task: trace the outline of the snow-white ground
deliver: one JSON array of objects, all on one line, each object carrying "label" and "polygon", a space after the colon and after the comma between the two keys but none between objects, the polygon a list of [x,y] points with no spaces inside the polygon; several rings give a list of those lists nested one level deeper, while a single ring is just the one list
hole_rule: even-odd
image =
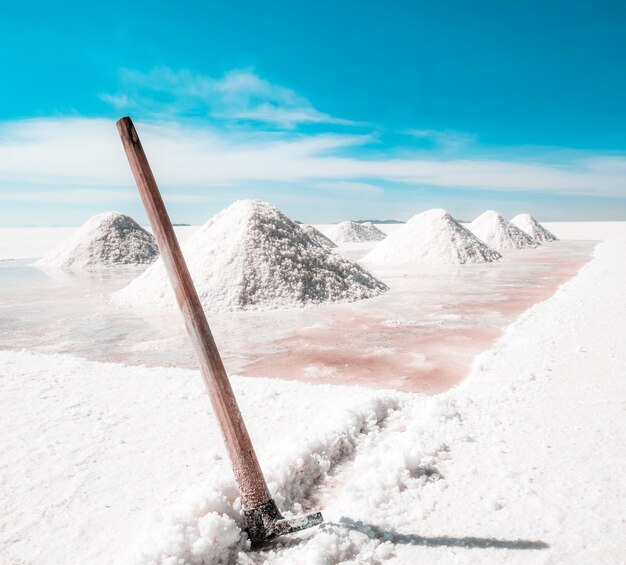
[{"label": "snow-white ground", "polygon": [[626,296],[622,290],[626,271],[626,223],[545,225],[560,238],[602,239],[591,262],[545,302],[535,305],[511,325],[497,345],[477,358],[471,373],[458,387],[437,396],[248,378],[234,378],[235,391],[278,506],[291,513],[314,507],[323,509],[326,525],[278,541],[259,551],[250,551],[238,530],[238,500],[206,395],[196,371],[97,363],[61,355],[46,355],[24,351],[0,351],[0,557],[1,563],[122,563],[145,562],[194,563],[234,562],[301,563],[621,563],[625,561],[626,484],[623,471],[626,466]]}]

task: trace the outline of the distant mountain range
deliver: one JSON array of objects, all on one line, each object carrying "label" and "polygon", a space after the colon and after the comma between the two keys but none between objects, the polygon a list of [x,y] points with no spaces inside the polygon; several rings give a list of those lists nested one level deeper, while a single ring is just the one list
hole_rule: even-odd
[{"label": "distant mountain range", "polygon": [[[403,224],[406,222],[401,222],[397,220],[353,220],[358,224],[363,224],[366,222],[370,222],[373,224]],[[294,220],[295,224],[300,224],[305,223],[298,220]],[[338,224],[340,222],[334,222]]]},{"label": "distant mountain range", "polygon": [[[361,223],[370,222],[373,224],[401,224],[405,223],[405,222],[394,220],[355,220],[356,223]],[[297,224],[302,224],[304,223],[298,220],[293,220]],[[338,223],[340,222],[335,222]]]},{"label": "distant mountain range", "polygon": [[405,222],[394,220],[356,220],[356,223],[361,223],[370,222],[373,224],[401,224],[405,223]]}]

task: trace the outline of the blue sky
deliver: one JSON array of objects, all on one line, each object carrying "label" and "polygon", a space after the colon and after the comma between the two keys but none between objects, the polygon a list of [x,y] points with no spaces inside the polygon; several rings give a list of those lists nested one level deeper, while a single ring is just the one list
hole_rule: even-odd
[{"label": "blue sky", "polygon": [[98,211],[117,209],[145,219],[113,123],[126,113],[134,117],[174,221],[199,224],[238,197],[269,199],[301,221],[328,222],[351,218],[405,218],[430,207],[445,207],[459,218],[470,219],[488,207],[510,216],[525,210],[544,220],[591,219],[626,219],[626,33],[626,5],[618,2],[296,2],[109,2],[102,4],[71,2],[30,4],[4,0],[0,28],[0,225],[77,225]]}]

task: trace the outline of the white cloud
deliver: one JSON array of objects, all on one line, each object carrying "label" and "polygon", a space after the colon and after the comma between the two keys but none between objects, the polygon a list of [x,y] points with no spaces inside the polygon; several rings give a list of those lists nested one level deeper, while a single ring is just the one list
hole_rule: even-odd
[{"label": "white cloud", "polygon": [[93,204],[105,204],[136,201],[136,195],[130,191],[126,191],[99,189],[81,189],[41,190],[35,191],[15,190],[4,192],[0,192],[0,201],[9,202],[57,203],[67,203],[72,204],[77,202]]},{"label": "white cloud", "polygon": [[[157,123],[138,123],[137,127],[159,184],[172,193],[183,193],[187,188],[219,186],[263,182],[300,182],[310,185],[336,183],[335,187],[344,191],[387,183],[399,183],[468,189],[618,196],[626,195],[626,160],[623,156],[576,153],[574,157],[551,164],[500,160],[425,158],[424,153],[372,158],[346,156],[346,149],[373,142],[375,138],[369,136],[331,134],[305,135],[278,133],[224,133],[213,129],[180,123],[161,122]],[[28,120],[0,123],[0,187],[10,188],[15,184],[29,184],[35,192],[79,186],[83,189],[118,189],[132,186],[132,179],[113,120],[83,118]]]},{"label": "white cloud", "polygon": [[[115,190],[91,188],[85,189],[28,190],[16,189],[0,192],[0,202],[25,202],[40,203],[73,204],[77,203],[86,204],[106,204],[137,203],[139,198],[136,190]],[[163,193],[163,197],[170,203],[202,203],[210,201],[210,197],[205,194],[183,194],[176,192],[172,193]]]},{"label": "white cloud", "polygon": [[258,121],[263,122],[274,123],[285,129],[293,129],[297,124],[304,123],[319,123],[349,125],[355,124],[347,120],[342,120],[320,112],[312,107],[306,107],[291,109],[276,107],[269,104],[261,104],[251,110],[243,111],[236,111],[229,114],[215,114],[216,118],[221,116],[233,119]]},{"label": "white cloud", "polygon": [[441,148],[447,150],[454,150],[470,144],[476,141],[476,136],[470,133],[447,130],[419,129],[408,129],[403,132],[417,138],[428,139]]},{"label": "white cloud", "polygon": [[314,108],[308,100],[289,88],[271,83],[249,70],[235,69],[217,78],[185,70],[175,71],[166,67],[160,67],[147,72],[125,69],[120,72],[121,92],[114,94],[105,93],[100,95],[101,99],[119,109],[134,107],[141,108],[145,115],[160,116],[182,116],[191,115],[233,120],[247,120],[274,124],[290,130],[300,123],[319,123],[351,125],[351,121],[333,117]]},{"label": "white cloud", "polygon": [[133,103],[126,94],[108,94],[104,93],[97,95],[101,100],[111,105],[116,109],[127,109],[133,106]]},{"label": "white cloud", "polygon": [[342,181],[335,181],[331,182],[317,183],[312,187],[336,193],[353,194],[366,195],[379,195],[384,193],[384,189],[377,185],[369,183]]},{"label": "white cloud", "polygon": [[169,193],[164,193],[163,196],[164,200],[168,203],[180,203],[184,204],[203,203],[210,202],[211,200],[210,196],[206,194],[191,194]]}]

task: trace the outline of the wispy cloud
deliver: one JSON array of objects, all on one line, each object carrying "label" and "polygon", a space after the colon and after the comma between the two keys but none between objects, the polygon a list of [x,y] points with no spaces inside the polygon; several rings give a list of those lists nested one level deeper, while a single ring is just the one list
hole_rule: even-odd
[{"label": "wispy cloud", "polygon": [[120,72],[120,91],[116,93],[102,93],[99,98],[118,109],[141,108],[144,115],[159,116],[194,116],[209,117],[227,120],[243,120],[270,123],[286,129],[291,129],[301,123],[316,123],[352,125],[351,121],[331,116],[316,109],[308,100],[289,88],[269,82],[252,71],[239,69],[233,70],[217,78],[183,69],[177,71],[164,67],[160,67],[147,72],[125,69]]},{"label": "wispy cloud", "polygon": [[134,102],[125,94],[111,94],[103,93],[98,95],[100,99],[113,107],[118,110],[126,110],[134,106]]},{"label": "wispy cloud", "polygon": [[132,192],[128,191],[97,189],[82,189],[40,190],[35,191],[27,190],[14,190],[4,192],[0,192],[0,201],[7,202],[59,203],[69,204],[77,202],[95,204],[106,204],[135,201],[137,196]]},{"label": "wispy cloud", "polygon": [[329,182],[317,183],[313,185],[313,188],[329,191],[333,193],[337,193],[367,195],[379,195],[384,193],[384,189],[377,185],[370,183],[342,181]]},{"label": "wispy cloud", "polygon": [[174,193],[169,192],[163,194],[164,199],[169,203],[192,204],[197,204],[209,202],[212,200],[208,194],[183,194],[174,192]]},{"label": "wispy cloud", "polygon": [[[515,192],[531,192],[574,195],[619,196],[626,194],[626,157],[577,152],[567,159],[562,152],[556,162],[519,162],[501,159],[447,159],[441,155],[390,151],[384,157],[366,158],[367,152],[356,151],[360,146],[375,143],[377,138],[365,135],[326,134],[308,135],[271,132],[231,133],[194,125],[168,122],[137,124],[159,183],[172,193],[188,193],[187,188],[205,189],[263,182],[298,182],[310,187],[321,186],[367,194],[390,183],[402,183],[408,185]],[[9,189],[17,183],[30,185],[37,192],[41,187],[111,189],[132,186],[132,181],[114,123],[110,120],[73,118],[28,120],[0,124],[0,188]]]},{"label": "wispy cloud", "polygon": [[[78,202],[82,205],[91,204],[104,204],[108,205],[124,203],[137,203],[138,196],[135,190],[123,190],[88,188],[84,189],[31,190],[15,189],[8,191],[0,191],[0,202],[30,202],[35,203],[74,204]],[[184,194],[176,192],[172,193],[163,193],[168,202],[189,204],[206,202],[210,200],[209,196],[205,194]]]},{"label": "wispy cloud", "polygon": [[436,146],[445,150],[455,150],[473,143],[477,141],[477,137],[473,134],[449,130],[417,129],[405,129],[404,133],[414,137],[431,141]]}]

